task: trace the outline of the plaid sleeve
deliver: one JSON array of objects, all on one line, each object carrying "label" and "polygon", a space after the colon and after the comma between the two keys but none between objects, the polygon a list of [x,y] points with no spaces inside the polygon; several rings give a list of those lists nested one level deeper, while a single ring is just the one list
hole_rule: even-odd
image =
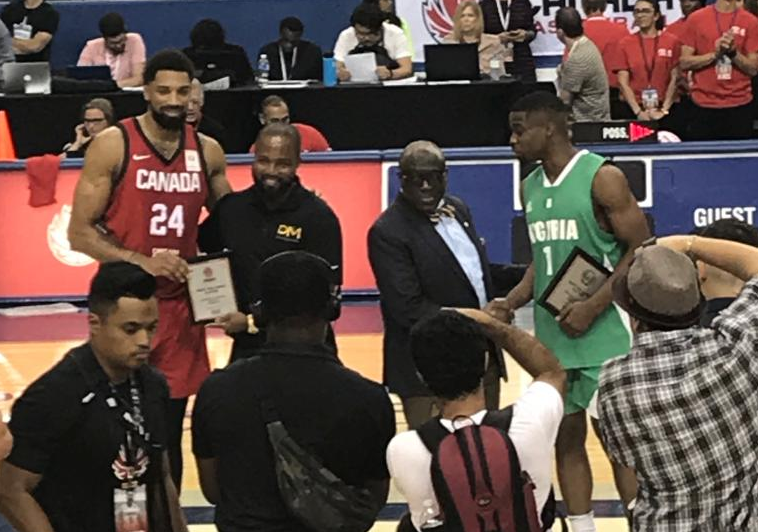
[{"label": "plaid sleeve", "polygon": [[737,299],[713,321],[712,328],[731,338],[737,339],[746,334],[754,334],[758,327],[758,277],[755,277],[746,283]]},{"label": "plaid sleeve", "polygon": [[605,449],[614,462],[625,466],[634,467],[634,460],[631,452],[632,444],[631,438],[625,429],[628,423],[632,421],[629,415],[624,415],[618,404],[618,396],[614,391],[616,383],[620,383],[622,376],[618,367],[611,360],[602,367],[598,392],[598,410],[600,433]]}]

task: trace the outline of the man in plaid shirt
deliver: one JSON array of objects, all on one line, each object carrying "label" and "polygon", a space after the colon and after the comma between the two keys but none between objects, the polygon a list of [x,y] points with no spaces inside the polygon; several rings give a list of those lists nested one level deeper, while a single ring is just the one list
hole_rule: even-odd
[{"label": "man in plaid shirt", "polygon": [[[758,530],[758,337],[758,249],[730,241],[691,236],[661,238],[656,245],[640,249],[626,272],[614,284],[614,300],[630,313],[636,342],[629,354],[607,361],[600,374],[599,411],[603,441],[613,459],[636,470],[639,485],[634,517],[634,531],[659,532]],[[715,266],[747,282],[737,300],[707,328],[696,327],[703,305],[693,259]]]}]

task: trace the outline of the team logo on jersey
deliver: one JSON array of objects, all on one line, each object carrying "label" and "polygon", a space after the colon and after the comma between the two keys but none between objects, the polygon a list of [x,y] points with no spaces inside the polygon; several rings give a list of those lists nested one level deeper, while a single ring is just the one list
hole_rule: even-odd
[{"label": "team logo on jersey", "polygon": [[422,5],[422,17],[428,32],[435,41],[440,42],[449,34],[453,31],[454,24],[453,17],[457,6],[463,0],[423,0]]},{"label": "team logo on jersey", "polygon": [[96,261],[87,255],[72,250],[68,238],[68,227],[70,222],[72,207],[69,205],[63,205],[60,212],[55,214],[47,229],[47,239],[49,248],[56,259],[67,266],[80,267],[90,265]]},{"label": "team logo on jersey", "polygon": [[201,168],[199,154],[197,150],[185,150],[185,167],[188,172],[200,172]]}]

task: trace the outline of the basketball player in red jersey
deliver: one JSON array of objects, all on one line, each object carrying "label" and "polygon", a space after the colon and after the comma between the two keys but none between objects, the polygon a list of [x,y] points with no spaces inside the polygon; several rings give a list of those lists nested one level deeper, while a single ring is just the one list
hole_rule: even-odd
[{"label": "basketball player in red jersey", "polygon": [[188,58],[178,50],[163,50],[150,59],[144,69],[144,95],[148,108],[146,114],[125,120],[98,134],[87,151],[80,179],[76,187],[69,233],[71,247],[102,262],[122,260],[136,264],[157,277],[160,319],[149,361],[166,375],[171,394],[168,433],[170,466],[176,487],[180,490],[182,470],[181,442],[182,428],[188,397],[196,393],[209,371],[204,328],[192,323],[185,283],[188,270],[186,259],[195,256],[198,222],[203,205],[209,209],[222,196],[231,191],[225,175],[225,158],[223,150],[214,139],[196,133],[185,121],[194,69]]}]

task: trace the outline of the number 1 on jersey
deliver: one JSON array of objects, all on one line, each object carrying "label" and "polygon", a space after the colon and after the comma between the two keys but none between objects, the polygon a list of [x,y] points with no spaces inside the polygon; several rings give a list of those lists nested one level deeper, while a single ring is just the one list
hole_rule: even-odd
[{"label": "number 1 on jersey", "polygon": [[552,254],[550,246],[546,246],[541,249],[545,255],[546,271],[547,276],[553,276]]},{"label": "number 1 on jersey", "polygon": [[176,205],[169,216],[169,207],[161,203],[157,203],[152,206],[153,215],[150,221],[150,227],[149,231],[152,236],[167,236],[169,229],[174,230],[180,239],[183,235],[185,226],[184,221],[184,209],[182,204]]}]

